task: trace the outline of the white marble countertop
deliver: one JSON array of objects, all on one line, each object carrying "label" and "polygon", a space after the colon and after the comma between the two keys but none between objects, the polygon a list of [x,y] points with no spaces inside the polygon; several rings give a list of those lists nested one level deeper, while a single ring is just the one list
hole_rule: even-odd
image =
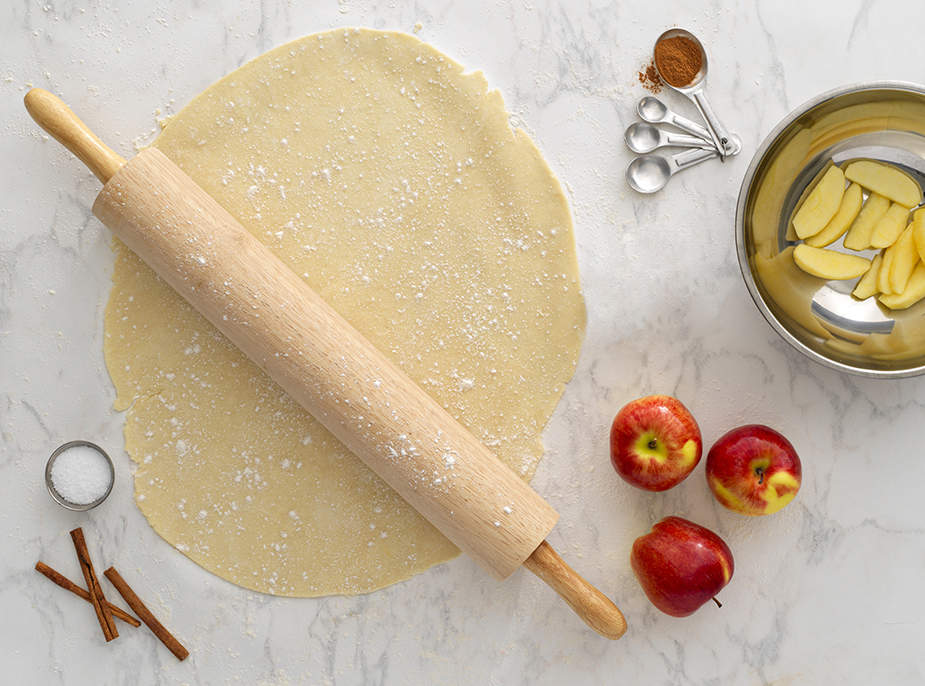
[{"label": "white marble countertop", "polygon": [[[848,377],[812,362],[788,347],[761,317],[741,279],[733,239],[735,203],[750,158],[764,137],[789,111],[825,90],[864,80],[924,81],[919,4],[910,0],[863,3],[751,2],[430,0],[426,3],[341,0],[200,3],[193,0],[83,3],[10,0],[0,12],[0,174],[0,658],[3,683],[18,684],[705,684],[923,684],[925,536],[922,445],[925,378],[884,382]],[[109,234],[89,213],[100,184],[75,159],[40,133],[23,110],[22,96],[33,85],[62,95],[89,125],[126,157],[155,136],[158,119],[177,110],[221,75],[288,39],[342,25],[411,31],[471,69],[482,69],[520,124],[534,137],[569,194],[589,321],[578,370],[544,436],[548,451],[531,485],[562,514],[549,539],[575,567],[620,604],[631,627],[622,641],[610,642],[591,633],[549,589],[523,569],[498,585],[465,556],[380,592],[352,598],[282,599],[242,590],[204,571],[158,537],[133,503],[131,467],[102,354],[102,321],[112,263]],[[659,392],[681,397],[699,420],[707,445],[732,426],[761,421],[787,434],[804,458],[804,486],[796,502],[777,515],[756,520],[729,513],[711,499],[701,470],[668,494],[645,494],[620,482],[608,463],[607,433],[614,413],[633,397]],[[621,139],[644,89],[637,78],[659,33],[676,24],[694,30],[706,45],[710,60],[709,92],[714,109],[743,140],[743,153],[725,163],[710,161],[672,180],[665,192],[645,197],[627,188],[622,172],[631,158]],[[686,516],[720,533],[734,551],[737,567],[720,609],[707,607],[685,620],[663,616],[647,602],[628,568],[630,543],[660,517]],[[192,651],[180,664],[144,629],[106,645],[89,606],[49,583],[32,569],[38,559],[80,580],[68,531],[82,525],[94,554],[139,581],[139,594]],[[118,467],[115,493],[90,514],[69,513],[50,500],[43,483],[44,462],[56,445],[78,437],[107,447]],[[665,93],[665,101],[692,116],[690,103]]]}]

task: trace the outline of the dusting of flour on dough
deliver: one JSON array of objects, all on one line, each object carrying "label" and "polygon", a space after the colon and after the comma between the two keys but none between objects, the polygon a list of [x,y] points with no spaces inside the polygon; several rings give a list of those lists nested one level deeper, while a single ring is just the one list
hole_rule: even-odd
[{"label": "dusting of flour on dough", "polygon": [[[169,120],[155,144],[522,478],[530,478],[542,454],[541,433],[574,369],[584,330],[584,313],[568,207],[560,186],[529,137],[511,126],[501,97],[478,72],[465,75],[461,66],[410,35],[350,29],[317,34],[277,48],[222,79]],[[106,355],[121,409],[128,409],[125,442],[136,464],[136,501],[156,530],[177,548],[209,570],[241,586],[276,595],[309,596],[364,593],[407,578],[456,555],[459,551],[125,249],[118,251],[112,296],[106,314]],[[354,379],[350,369],[343,369],[344,383],[363,383],[363,413],[388,408],[389,389],[377,378]],[[454,488],[459,456],[447,452],[439,469],[416,475],[427,487]],[[206,244],[191,253],[192,267],[206,267],[214,255]],[[417,448],[411,442],[389,446],[396,460],[410,457]],[[497,527],[511,513],[509,499],[498,493]]]}]

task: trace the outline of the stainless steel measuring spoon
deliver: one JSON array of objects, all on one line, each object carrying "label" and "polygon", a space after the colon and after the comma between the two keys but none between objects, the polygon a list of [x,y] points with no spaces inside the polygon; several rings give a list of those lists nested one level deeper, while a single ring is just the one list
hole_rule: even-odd
[{"label": "stainless steel measuring spoon", "polygon": [[670,146],[696,148],[712,147],[712,142],[697,136],[682,134],[660,128],[656,125],[645,122],[634,122],[624,131],[624,140],[628,148],[635,153],[649,153],[661,147]]},{"label": "stainless steel measuring spoon", "polygon": [[[652,96],[646,96],[640,100],[637,106],[637,114],[645,122],[655,124],[662,123],[669,124],[701,138],[709,145],[714,145],[712,136],[706,128],[672,111],[660,100]],[[726,151],[729,155],[735,155],[741,150],[741,141],[737,135],[730,133],[729,146]]]},{"label": "stainless steel measuring spoon", "polygon": [[[656,46],[663,41],[671,38],[680,37],[690,40],[700,51],[702,62],[700,70],[693,78],[690,84],[678,86],[669,83],[660,72],[663,80],[673,89],[691,99],[707,123],[709,132],[709,138],[714,141],[719,151],[720,157],[724,161],[730,141],[730,136],[726,129],[715,114],[707,100],[704,89],[708,72],[707,57],[702,44],[697,37],[689,31],[679,28],[674,28],[663,33],[656,41]],[[655,63],[656,70],[658,70],[658,61],[656,58]]]},{"label": "stainless steel measuring spoon", "polygon": [[641,193],[653,193],[662,189],[673,175],[689,167],[700,163],[719,155],[718,151],[712,147],[708,149],[699,149],[687,151],[673,155],[648,154],[637,157],[627,166],[625,174],[627,182],[633,189]]}]

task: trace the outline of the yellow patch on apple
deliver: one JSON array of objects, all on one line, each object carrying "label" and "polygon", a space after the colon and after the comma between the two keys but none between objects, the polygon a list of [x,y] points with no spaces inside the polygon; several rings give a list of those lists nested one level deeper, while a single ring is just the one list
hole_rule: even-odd
[{"label": "yellow patch on apple", "polygon": [[733,570],[729,563],[725,560],[721,560],[720,563],[724,581],[727,585],[732,578]]},{"label": "yellow patch on apple", "polygon": [[[792,474],[784,472],[777,472],[766,478],[767,490],[762,496],[769,504],[765,514],[772,514],[782,509],[794,499],[800,487],[800,482],[795,479]],[[784,491],[783,495],[779,492]]]},{"label": "yellow patch on apple", "polygon": [[697,442],[689,439],[684,445],[682,449],[682,454],[684,459],[684,463],[687,464],[693,462],[699,458],[699,448]]},{"label": "yellow patch on apple", "polygon": [[710,482],[714,495],[727,508],[737,511],[744,511],[748,509],[747,504],[736,496],[717,479],[711,477]]}]

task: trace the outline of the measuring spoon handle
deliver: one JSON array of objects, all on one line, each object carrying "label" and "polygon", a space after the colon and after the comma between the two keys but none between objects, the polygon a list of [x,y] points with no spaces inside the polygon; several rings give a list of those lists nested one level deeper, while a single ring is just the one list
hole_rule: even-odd
[{"label": "measuring spoon handle", "polygon": [[686,131],[707,141],[712,141],[713,137],[709,131],[704,127],[695,122],[675,113],[670,112],[665,122]]},{"label": "measuring spoon handle", "polygon": [[725,159],[725,156],[729,141],[729,135],[725,128],[718,118],[710,105],[702,88],[699,88],[688,94],[698,109],[711,130],[711,138],[715,143],[719,149],[721,158]]},{"label": "measuring spoon handle", "polygon": [[673,174],[717,156],[719,153],[712,145],[708,148],[693,149],[667,157],[673,168]]},{"label": "measuring spoon handle", "polygon": [[698,136],[676,133],[671,131],[663,130],[665,135],[665,140],[666,144],[673,146],[697,148],[708,148],[712,149],[713,145],[711,140],[702,138]]},{"label": "measuring spoon handle", "polygon": [[703,91],[699,91],[695,94],[695,102],[706,120],[716,133],[721,142],[724,146],[728,144],[729,140],[729,135],[725,127],[716,115],[709,103]]}]

